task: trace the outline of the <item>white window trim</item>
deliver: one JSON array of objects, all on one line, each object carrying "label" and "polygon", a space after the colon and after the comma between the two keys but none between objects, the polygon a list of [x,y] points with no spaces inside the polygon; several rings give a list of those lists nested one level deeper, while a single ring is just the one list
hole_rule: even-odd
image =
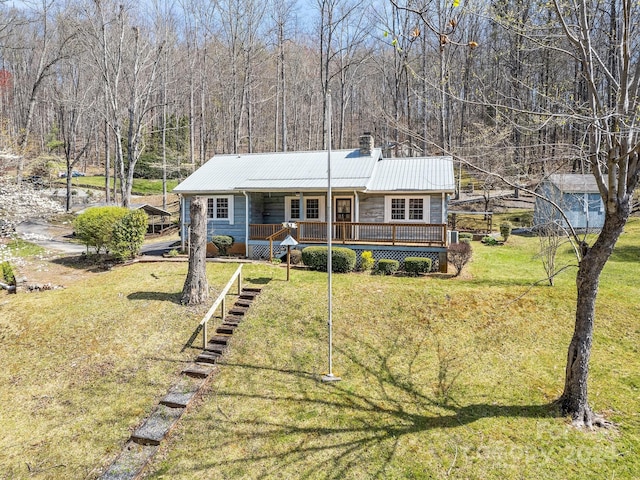
[{"label": "white window trim", "polygon": [[[212,220],[224,222],[228,222],[232,226],[234,223],[234,195],[218,195],[214,196],[207,196],[207,220]],[[226,198],[228,201],[228,218],[217,218],[216,199]],[[209,217],[208,211],[208,207],[209,199],[213,200],[214,204],[213,217]]]},{"label": "white window trim", "polygon": [[[305,218],[295,218],[291,217],[291,201],[295,199],[301,200],[300,196],[285,196],[285,220],[288,221],[315,221],[324,222],[325,220],[326,204],[324,196],[306,196],[305,194],[302,198],[301,213],[305,212]],[[314,199],[318,200],[319,206],[319,219],[306,219],[307,201]]]},{"label": "white window trim", "polygon": [[[384,223],[430,223],[430,196],[402,195],[396,195],[392,196],[385,196]],[[408,219],[409,215],[409,199],[423,199],[423,220],[412,220]],[[404,219],[391,219],[391,207],[393,199],[405,199],[405,206]]]}]

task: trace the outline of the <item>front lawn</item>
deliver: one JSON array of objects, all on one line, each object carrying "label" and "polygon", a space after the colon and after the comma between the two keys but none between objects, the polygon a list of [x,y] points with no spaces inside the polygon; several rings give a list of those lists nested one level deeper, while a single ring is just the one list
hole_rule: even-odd
[{"label": "front lawn", "polygon": [[[530,286],[543,277],[543,269],[534,255],[538,247],[536,238],[511,237],[505,246],[488,247],[474,241],[475,258],[470,267],[472,278],[450,279],[334,275],[334,371],[344,379],[339,383],[323,384],[317,378],[327,367],[326,274],[293,271],[290,282],[271,282],[236,338],[233,349],[201,405],[189,413],[152,467],[149,478],[383,478],[546,479],[569,478],[636,478],[640,477],[640,376],[638,307],[640,290],[637,284],[640,225],[636,219],[629,227],[603,276],[592,360],[590,392],[593,407],[619,425],[615,430],[591,432],[574,430],[567,418],[558,417],[553,402],[562,392],[566,353],[573,327],[575,268],[559,276],[556,287]],[[571,263],[568,247],[562,247],[562,260]]]},{"label": "front lawn", "polygon": [[[531,286],[545,275],[536,255],[538,239],[512,236],[505,245],[490,247],[473,241],[474,259],[460,278],[353,275],[333,275],[334,371],[343,381],[326,385],[318,380],[327,367],[327,274],[293,269],[289,283],[283,266],[246,265],[245,281],[267,284],[234,337],[231,350],[203,398],[187,412],[150,466],[148,477],[169,479],[218,478],[348,478],[570,479],[633,478],[640,477],[640,370],[638,317],[640,221],[632,221],[602,276],[591,367],[590,397],[593,407],[618,425],[616,429],[591,432],[574,430],[568,419],[558,416],[553,402],[562,391],[566,353],[573,326],[576,269],[568,269],[556,279],[556,287]],[[94,478],[117,454],[134,427],[143,419],[198,350],[182,348],[203,314],[177,305],[187,264],[138,264],[91,276],[61,291],[1,296],[0,301],[0,402],[0,452],[0,478]],[[237,266],[229,264],[209,264],[210,282],[219,290]],[[571,262],[568,247],[562,247],[562,262]]]}]

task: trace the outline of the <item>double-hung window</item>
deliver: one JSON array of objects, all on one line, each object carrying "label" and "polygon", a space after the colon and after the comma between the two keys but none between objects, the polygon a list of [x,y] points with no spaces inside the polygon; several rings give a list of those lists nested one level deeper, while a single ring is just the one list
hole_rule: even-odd
[{"label": "double-hung window", "polygon": [[385,223],[394,222],[406,222],[410,223],[414,222],[429,223],[429,211],[430,205],[428,196],[387,196],[385,199]]},{"label": "double-hung window", "polygon": [[226,221],[230,224],[233,224],[233,195],[227,195],[225,196],[216,196],[207,198],[207,220],[215,220]]},{"label": "double-hung window", "polygon": [[325,197],[319,196],[303,196],[301,201],[300,197],[287,196],[289,197],[285,197],[285,219],[288,221],[302,220],[311,221],[324,221],[325,213]]}]

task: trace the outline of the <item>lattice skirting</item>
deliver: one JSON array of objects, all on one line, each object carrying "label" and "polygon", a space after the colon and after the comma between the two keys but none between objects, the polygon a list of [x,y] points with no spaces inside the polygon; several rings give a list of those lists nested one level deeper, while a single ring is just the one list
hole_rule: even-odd
[{"label": "lattice skirting", "polygon": [[[349,248],[355,251],[357,256],[356,266],[360,268],[361,256],[363,251],[371,251],[375,260],[386,259],[391,259],[399,261],[402,269],[405,257],[413,257],[430,258],[432,261],[432,271],[438,272],[440,268],[440,256],[439,252],[419,250],[397,250],[377,249],[374,247],[367,247],[349,246]],[[250,258],[257,259],[269,259],[269,245],[250,245]],[[273,257],[280,257],[286,254],[286,247],[281,247],[278,245],[274,245],[273,250]],[[295,248],[302,249],[307,245],[299,245]],[[337,247],[343,245],[334,245]]]},{"label": "lattice skirting", "polygon": [[[268,244],[264,245],[252,245],[250,248],[250,258],[254,259],[258,259],[267,260],[270,258],[269,249],[269,245]],[[274,245],[273,250],[273,257],[279,257],[284,254],[286,254],[286,247],[281,247],[278,245]]]}]

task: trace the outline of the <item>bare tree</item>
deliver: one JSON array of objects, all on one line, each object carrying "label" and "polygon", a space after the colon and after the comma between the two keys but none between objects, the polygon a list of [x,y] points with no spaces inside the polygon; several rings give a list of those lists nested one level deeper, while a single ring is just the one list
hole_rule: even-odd
[{"label": "bare tree", "polygon": [[17,103],[14,113],[18,124],[17,148],[20,155],[17,170],[17,182],[21,182],[25,166],[25,158],[28,154],[29,142],[40,94],[45,86],[46,79],[50,76],[55,65],[67,55],[66,50],[67,44],[76,33],[72,31],[61,32],[55,18],[57,13],[53,0],[42,0],[38,2],[29,3],[29,9],[25,8],[21,14],[13,17],[14,24],[8,37],[4,39],[2,56],[4,61],[9,64],[14,76],[14,98]]},{"label": "bare tree", "polygon": [[207,201],[202,197],[192,197],[190,207],[190,218],[189,263],[188,272],[182,292],[181,303],[188,305],[198,305],[207,301],[209,297],[209,291],[208,282],[206,274],[206,245],[207,241],[206,224],[206,217]]},{"label": "bare tree", "polygon": [[125,6],[121,4],[117,9],[107,9],[115,6],[101,0],[94,0],[86,11],[86,31],[94,47],[89,50],[93,56],[94,64],[99,73],[107,100],[107,110],[103,113],[114,135],[117,167],[121,184],[122,206],[129,206],[135,166],[144,150],[144,130],[152,109],[152,99],[156,86],[156,76],[162,55],[164,44],[161,37],[155,46],[150,42],[154,37],[142,26],[131,24],[131,19]]},{"label": "bare tree", "polygon": [[[601,418],[595,415],[588,403],[588,376],[598,289],[600,276],[631,214],[633,193],[640,181],[640,130],[637,113],[640,106],[640,61],[635,53],[640,45],[634,20],[640,13],[640,4],[626,0],[611,1],[608,9],[597,9],[589,0],[577,0],[569,4],[561,0],[553,0],[556,17],[569,44],[566,53],[579,60],[582,68],[581,75],[587,85],[587,102],[579,106],[584,114],[577,116],[586,135],[589,165],[598,185],[605,207],[605,218],[602,230],[592,245],[581,242],[579,267],[576,280],[577,294],[575,328],[568,351],[564,391],[560,399],[562,410],[573,417],[574,424],[588,426],[605,424]],[[610,35],[603,38],[600,34],[603,26],[608,26]]]}]

